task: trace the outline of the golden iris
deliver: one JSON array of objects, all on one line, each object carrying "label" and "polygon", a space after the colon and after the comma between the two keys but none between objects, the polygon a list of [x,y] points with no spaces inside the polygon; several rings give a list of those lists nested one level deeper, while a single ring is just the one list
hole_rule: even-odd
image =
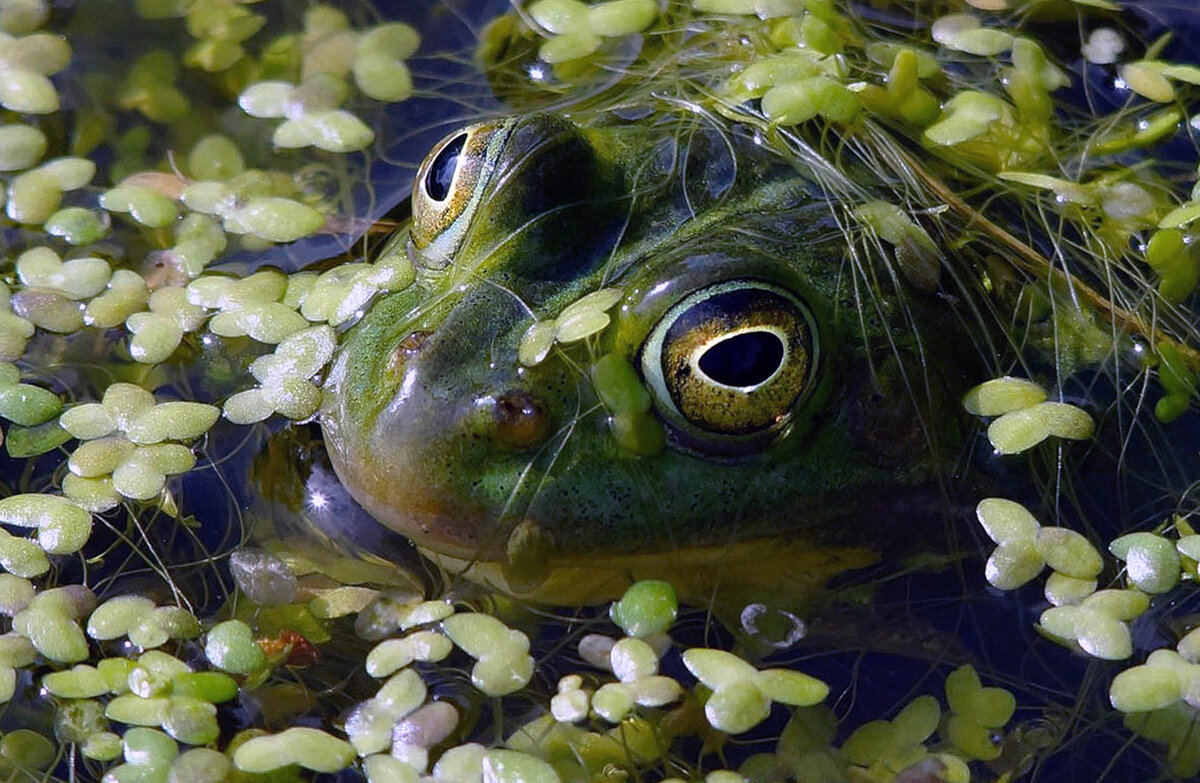
[{"label": "golden iris", "polygon": [[503,120],[477,123],[442,140],[426,158],[417,172],[412,199],[412,221],[409,236],[416,259],[427,267],[437,269],[447,266],[461,243],[495,166],[496,159],[509,132],[511,123]]},{"label": "golden iris", "polygon": [[815,326],[810,312],[799,299],[782,288],[757,280],[734,280],[705,288],[679,301],[655,327],[643,349],[642,368],[668,419],[680,418],[700,430],[723,436],[747,436],[782,427],[807,389],[816,359]]}]

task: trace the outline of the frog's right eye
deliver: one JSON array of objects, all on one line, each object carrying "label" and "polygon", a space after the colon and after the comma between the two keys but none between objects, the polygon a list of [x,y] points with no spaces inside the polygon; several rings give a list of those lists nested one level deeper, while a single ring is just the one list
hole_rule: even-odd
[{"label": "frog's right eye", "polygon": [[412,196],[412,221],[410,237],[414,253],[424,266],[437,269],[447,266],[463,240],[473,216],[479,205],[509,131],[510,122],[499,120],[480,123],[454,133],[442,140],[425,159],[417,173]]}]

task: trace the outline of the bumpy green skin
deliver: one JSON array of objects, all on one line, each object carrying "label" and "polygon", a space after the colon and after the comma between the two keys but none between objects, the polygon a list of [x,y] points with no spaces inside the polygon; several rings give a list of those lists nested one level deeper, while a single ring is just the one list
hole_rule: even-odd
[{"label": "bumpy green skin", "polygon": [[[443,270],[421,269],[416,284],[377,303],[348,336],[330,374],[322,421],[333,464],[355,498],[379,520],[431,549],[458,557],[504,562],[509,534],[523,520],[534,524],[552,562],[581,562],[591,557],[660,552],[774,536],[799,536],[820,544],[880,547],[900,535],[914,536],[914,524],[946,521],[935,486],[957,448],[957,400],[967,377],[956,335],[936,298],[907,290],[903,283],[867,283],[845,264],[846,240],[818,189],[792,170],[758,156],[750,145],[732,150],[701,132],[689,134],[622,125],[580,129],[544,115],[519,121],[537,143],[499,156],[503,185],[487,193],[453,262]],[[766,280],[796,293],[813,311],[820,334],[820,358],[811,389],[787,428],[764,449],[744,456],[713,456],[668,426],[668,447],[657,455],[637,456],[618,447],[586,371],[590,361],[615,350],[639,367],[638,350],[655,324],[674,303],[705,285],[737,278]],[[535,368],[520,366],[517,345],[534,318],[553,319],[567,304],[602,286],[621,286],[626,296],[612,311],[613,322],[596,340],[556,350]],[[547,439],[523,450],[498,441],[493,406],[500,394],[520,390],[539,400],[551,423]],[[398,362],[396,346],[417,329],[432,333],[417,351]],[[937,359],[958,352],[959,362]]]}]

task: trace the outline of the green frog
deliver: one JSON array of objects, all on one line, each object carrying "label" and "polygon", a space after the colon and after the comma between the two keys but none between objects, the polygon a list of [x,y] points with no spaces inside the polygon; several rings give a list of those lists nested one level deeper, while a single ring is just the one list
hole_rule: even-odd
[{"label": "green frog", "polygon": [[375,303],[345,339],[329,375],[321,425],[334,468],[353,496],[382,524],[407,536],[440,562],[510,592],[557,603],[592,603],[619,595],[633,578],[664,578],[690,597],[810,595],[834,575],[873,564],[897,541],[928,541],[958,521],[946,482],[961,444],[960,396],[980,371],[959,357],[972,353],[956,316],[963,304],[939,294],[936,281],[907,279],[886,262],[848,263],[846,234],[818,178],[761,148],[752,132],[715,127],[695,117],[662,115],[657,123],[605,115],[583,124],[550,112],[484,121],[453,132],[431,151],[414,178],[410,218],[380,253],[409,255],[416,268],[416,283]]}]

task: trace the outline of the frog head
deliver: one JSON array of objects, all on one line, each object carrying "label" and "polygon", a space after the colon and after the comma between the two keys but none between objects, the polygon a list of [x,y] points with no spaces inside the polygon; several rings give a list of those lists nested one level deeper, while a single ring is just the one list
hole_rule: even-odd
[{"label": "frog head", "polygon": [[939,486],[958,450],[957,399],[968,375],[949,311],[936,296],[914,291],[901,279],[851,260],[839,212],[809,176],[757,150],[754,142],[699,122],[574,124],[558,116],[543,114],[483,122],[450,135],[430,153],[415,178],[409,223],[380,252],[408,254],[417,269],[415,283],[376,302],[348,334],[329,374],[322,424],[332,463],[351,493],[376,519],[448,562],[471,565],[477,576],[563,603],[603,599],[636,577],[664,576],[705,590],[718,572],[770,584],[786,579],[811,589],[843,570],[869,565],[891,543],[946,515]]}]

